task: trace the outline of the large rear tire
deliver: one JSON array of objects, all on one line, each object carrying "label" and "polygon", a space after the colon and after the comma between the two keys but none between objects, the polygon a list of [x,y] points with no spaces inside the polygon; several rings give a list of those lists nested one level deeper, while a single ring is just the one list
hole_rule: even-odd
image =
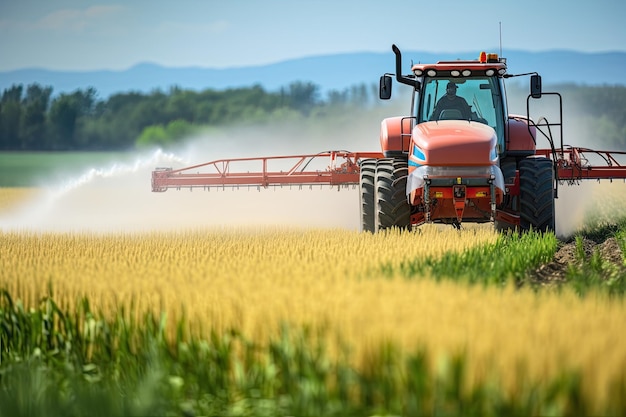
[{"label": "large rear tire", "polygon": [[406,187],[408,172],[408,167],[407,160],[403,158],[388,158],[378,160],[375,179],[376,189],[375,197],[377,204],[377,212],[375,228],[377,231],[396,227],[402,229],[406,229],[410,228],[410,206],[407,200],[406,191]]},{"label": "large rear tire", "polygon": [[547,232],[555,230],[555,209],[554,186],[554,166],[552,160],[544,157],[529,157],[520,161],[519,171],[520,173],[520,225],[522,230],[530,230],[531,228],[536,231]]},{"label": "large rear tire", "polygon": [[363,159],[360,164],[360,201],[361,231],[364,232],[376,232],[376,224],[375,220],[376,214],[375,189],[375,180],[377,160],[375,159]]}]

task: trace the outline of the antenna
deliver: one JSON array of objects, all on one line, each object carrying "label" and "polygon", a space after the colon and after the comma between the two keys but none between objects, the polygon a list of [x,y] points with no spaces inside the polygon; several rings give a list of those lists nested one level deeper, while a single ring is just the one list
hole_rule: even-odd
[{"label": "antenna", "polygon": [[499,55],[501,58],[502,54],[502,23],[500,20],[499,25],[499,35],[500,47],[500,51]]}]

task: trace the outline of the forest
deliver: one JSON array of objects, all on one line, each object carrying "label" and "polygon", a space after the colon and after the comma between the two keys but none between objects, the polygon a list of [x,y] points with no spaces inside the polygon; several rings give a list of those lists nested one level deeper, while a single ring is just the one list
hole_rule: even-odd
[{"label": "forest", "polygon": [[[323,117],[351,110],[370,111],[384,104],[377,99],[377,85],[356,85],[341,91],[331,91],[323,95],[319,86],[310,82],[294,82],[276,91],[268,91],[258,84],[243,88],[195,91],[172,87],[168,91],[156,90],[149,93],[121,92],[101,100],[95,88],[78,89],[71,93],[54,94],[52,87],[33,84],[27,86],[15,85],[3,91],[0,100],[0,151],[59,151],[78,150],[95,151],[126,150],[151,146],[167,146],[185,138],[202,128],[241,125],[265,124],[301,118]],[[555,87],[562,94],[567,114],[575,115],[577,134],[595,138],[594,142],[614,150],[626,150],[626,86],[618,85],[591,86],[568,84]],[[527,96],[527,86],[512,85],[508,96]]]}]

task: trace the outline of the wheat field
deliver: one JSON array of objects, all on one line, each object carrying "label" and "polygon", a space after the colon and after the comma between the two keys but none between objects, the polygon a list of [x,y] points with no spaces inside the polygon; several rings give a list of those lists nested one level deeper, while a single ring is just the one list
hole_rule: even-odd
[{"label": "wheat field", "polygon": [[[433,257],[494,242],[497,236],[490,227],[478,227],[457,231],[451,228],[423,227],[416,232],[360,233],[355,231],[257,227],[253,228],[218,228],[173,232],[96,234],[92,233],[49,233],[0,231],[0,285],[28,306],[35,306],[43,296],[51,295],[68,310],[86,296],[93,308],[113,317],[122,306],[140,316],[144,312],[166,313],[172,338],[176,322],[184,318],[187,335],[200,337],[234,328],[259,343],[277,335],[282,324],[323,329],[332,350],[349,345],[350,359],[360,370],[375,365],[371,355],[389,340],[406,353],[423,348],[432,354],[432,367],[445,366],[445,359],[460,352],[468,356],[470,379],[478,382],[497,375],[508,392],[513,393],[528,380],[539,381],[554,378],[564,369],[577,369],[584,375],[583,385],[588,394],[599,401],[609,394],[608,386],[623,377],[626,364],[625,302],[596,293],[582,299],[572,292],[474,286],[450,281],[437,281],[420,274],[408,278],[399,274],[401,264],[418,258]],[[10,200],[28,191],[1,191],[0,202]]]}]

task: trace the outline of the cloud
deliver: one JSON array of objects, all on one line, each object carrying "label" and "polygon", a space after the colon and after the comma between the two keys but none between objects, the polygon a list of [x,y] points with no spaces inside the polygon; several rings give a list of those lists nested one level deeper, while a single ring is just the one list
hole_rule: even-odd
[{"label": "cloud", "polygon": [[97,5],[82,9],[65,9],[57,10],[46,15],[35,21],[16,21],[4,20],[0,21],[0,28],[11,29],[26,31],[50,31],[81,32],[91,28],[96,28],[103,20],[119,14],[125,9],[123,6],[115,5]]},{"label": "cloud", "polygon": [[199,24],[192,24],[185,22],[167,21],[160,24],[157,30],[162,33],[169,34],[173,33],[195,35],[213,35],[223,33],[229,30],[231,26],[230,22],[226,20],[216,20],[216,21]]}]

